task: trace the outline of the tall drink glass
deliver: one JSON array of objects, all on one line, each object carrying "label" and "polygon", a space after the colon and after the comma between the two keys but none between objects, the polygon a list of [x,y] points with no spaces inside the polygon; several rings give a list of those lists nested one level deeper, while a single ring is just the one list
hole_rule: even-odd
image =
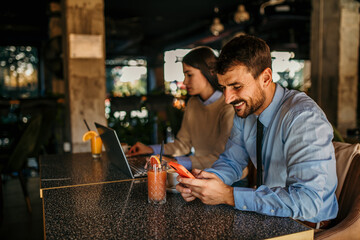
[{"label": "tall drink glass", "polygon": [[148,189],[148,201],[149,203],[158,204],[164,204],[166,201],[166,180],[167,176],[166,165],[152,164],[148,163],[147,166]]}]

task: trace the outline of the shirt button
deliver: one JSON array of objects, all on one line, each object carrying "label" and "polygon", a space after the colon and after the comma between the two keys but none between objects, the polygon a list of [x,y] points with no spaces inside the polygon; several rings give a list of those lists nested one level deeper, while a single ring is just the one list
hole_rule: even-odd
[{"label": "shirt button", "polygon": [[271,211],[271,213],[274,213],[275,212],[272,208]]},{"label": "shirt button", "polygon": [[246,210],[247,208],[247,206],[245,204],[243,207],[243,210]]}]

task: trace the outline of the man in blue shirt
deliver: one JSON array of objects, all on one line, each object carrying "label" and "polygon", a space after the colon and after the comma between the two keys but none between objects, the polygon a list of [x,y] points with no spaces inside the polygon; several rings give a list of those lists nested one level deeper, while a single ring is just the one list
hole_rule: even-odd
[{"label": "man in blue shirt", "polygon": [[[251,211],[273,216],[288,217],[314,223],[319,223],[336,217],[338,210],[338,205],[335,193],[337,183],[335,155],[332,142],[333,130],[324,113],[316,103],[304,93],[284,88],[272,81],[271,59],[269,46],[262,40],[248,35],[244,35],[233,39],[223,47],[217,65],[217,69],[219,84],[223,90],[226,103],[233,105],[236,114],[231,134],[227,142],[225,150],[211,168],[201,171],[193,168],[193,173],[197,175],[197,179],[177,178],[181,184],[176,187],[186,201],[191,201],[198,197],[204,204],[228,204],[240,210]],[[241,178],[242,170],[247,166],[249,159],[257,167],[256,145],[257,123],[258,118],[263,126],[263,134],[261,155],[263,172],[262,176],[263,184],[256,189],[230,186]]]}]

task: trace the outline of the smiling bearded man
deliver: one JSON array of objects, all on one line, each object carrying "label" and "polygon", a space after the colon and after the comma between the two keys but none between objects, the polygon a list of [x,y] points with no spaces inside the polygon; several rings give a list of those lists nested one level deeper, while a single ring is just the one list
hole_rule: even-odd
[{"label": "smiling bearded man", "polygon": [[[227,204],[244,211],[252,211],[272,216],[290,217],[304,221],[309,225],[324,226],[337,215],[338,207],[335,191],[337,185],[336,164],[332,141],[333,137],[333,130],[324,113],[316,103],[304,93],[287,89],[272,81],[271,59],[269,46],[263,40],[249,35],[245,35],[233,39],[223,47],[217,63],[217,73],[219,85],[223,91],[226,103],[233,105],[236,114],[230,136],[226,144],[225,150],[211,167],[202,171],[193,168],[193,173],[198,179],[178,178],[179,183],[176,188],[187,202],[199,198],[204,204]],[[249,159],[258,169],[258,188],[231,187],[233,183],[241,179],[243,170],[248,164]]]}]

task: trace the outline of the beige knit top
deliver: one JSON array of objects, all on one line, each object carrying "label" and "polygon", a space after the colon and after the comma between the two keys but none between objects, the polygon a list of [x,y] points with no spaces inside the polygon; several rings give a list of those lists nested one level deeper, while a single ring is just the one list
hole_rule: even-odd
[{"label": "beige knit top", "polygon": [[192,146],[195,150],[194,155],[190,156],[192,163],[192,168],[204,169],[210,167],[218,159],[219,155],[223,152],[233,124],[233,119],[235,113],[232,106],[225,103],[223,94],[217,101],[205,106],[197,96],[191,97],[188,101],[182,121],[181,127],[177,134],[176,138],[173,143],[168,143],[164,145],[164,154],[171,155],[175,157],[190,154]]}]

